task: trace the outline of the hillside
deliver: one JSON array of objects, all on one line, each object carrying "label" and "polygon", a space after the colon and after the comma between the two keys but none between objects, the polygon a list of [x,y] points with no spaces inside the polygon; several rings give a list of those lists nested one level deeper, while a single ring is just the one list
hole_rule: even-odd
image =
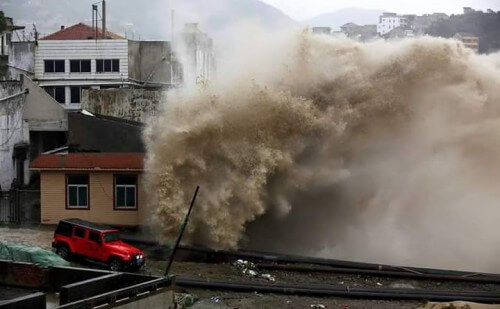
[{"label": "hillside", "polygon": [[[219,36],[239,23],[251,23],[261,27],[265,30],[271,30],[276,28],[292,26],[297,23],[277,9],[258,0],[219,0],[215,1],[199,0],[176,0],[176,29],[181,29],[185,22],[198,22],[203,30],[215,37]],[[171,22],[170,15],[172,1],[158,0],[139,1],[135,0],[107,0],[108,29],[119,34],[123,34],[130,38],[154,40],[169,39]],[[6,16],[14,17],[16,24],[26,25],[29,32],[32,28],[33,22],[42,34],[48,34],[58,30],[61,25],[70,25],[80,22],[91,24],[92,11],[91,5],[97,1],[83,0],[0,0],[0,10],[5,11]]]},{"label": "hillside", "polygon": [[447,38],[453,37],[456,33],[460,32],[469,33],[479,37],[479,53],[485,53],[494,52],[500,50],[500,32],[497,30],[500,29],[500,12],[486,12],[476,11],[476,12],[460,15],[452,15],[449,19],[436,22],[428,29],[427,34],[434,36],[439,36]]},{"label": "hillside", "polygon": [[308,25],[312,27],[319,26],[327,26],[331,27],[336,30],[338,30],[340,26],[344,25],[345,23],[352,22],[360,25],[373,24],[377,23],[380,15],[384,12],[383,10],[369,9],[349,8],[344,9],[328,13],[322,14],[313,18],[303,22],[303,23]]}]

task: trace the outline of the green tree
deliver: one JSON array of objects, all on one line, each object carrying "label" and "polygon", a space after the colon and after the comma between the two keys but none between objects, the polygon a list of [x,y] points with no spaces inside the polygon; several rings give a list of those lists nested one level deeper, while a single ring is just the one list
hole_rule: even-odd
[{"label": "green tree", "polygon": [[3,11],[0,11],[0,33],[4,31],[5,29],[6,31],[7,26],[7,22]]}]

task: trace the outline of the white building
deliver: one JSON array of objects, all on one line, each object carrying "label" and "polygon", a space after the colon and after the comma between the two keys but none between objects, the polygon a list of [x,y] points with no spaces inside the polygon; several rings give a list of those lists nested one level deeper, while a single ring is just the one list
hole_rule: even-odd
[{"label": "white building", "polygon": [[6,28],[4,31],[0,32],[0,56],[8,56],[9,54],[9,48],[12,41],[12,36],[15,30],[21,30],[25,28],[24,26],[16,26],[13,24],[13,20],[12,18],[6,17]]},{"label": "white building", "polygon": [[110,32],[106,31],[106,39],[103,38],[102,31],[81,23],[67,28],[61,27],[61,30],[39,40],[34,55],[34,80],[50,94],[55,100],[64,105],[65,109],[80,109],[82,89],[99,89],[129,87],[154,87],[173,86],[175,78],[172,76],[176,70],[176,64],[172,56],[170,43],[162,41],[146,42],[130,41],[120,36]]},{"label": "white building", "polygon": [[399,27],[400,27],[404,28],[408,26],[408,18],[405,16],[398,15],[395,13],[383,13],[383,15],[379,17],[379,22],[377,25],[377,33],[380,35],[384,35]]}]

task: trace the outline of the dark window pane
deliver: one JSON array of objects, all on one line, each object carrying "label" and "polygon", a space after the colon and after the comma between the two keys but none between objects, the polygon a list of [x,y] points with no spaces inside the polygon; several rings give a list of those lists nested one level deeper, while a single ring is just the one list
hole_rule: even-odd
[{"label": "dark window pane", "polygon": [[79,187],[78,188],[78,205],[81,206],[87,206],[87,187],[81,186]]},{"label": "dark window pane", "polygon": [[54,87],[54,97],[57,102],[61,103],[65,103],[65,87]]},{"label": "dark window pane", "polygon": [[116,206],[120,207],[125,206],[125,188],[123,187],[117,187],[116,190]]},{"label": "dark window pane", "polygon": [[89,60],[82,60],[81,63],[81,72],[91,72],[91,61]]},{"label": "dark window pane", "polygon": [[116,179],[115,181],[117,185],[124,184],[131,185],[135,185],[137,182],[137,176],[135,175],[115,175]]},{"label": "dark window pane", "polygon": [[88,185],[88,175],[68,175],[68,184],[79,184]]},{"label": "dark window pane", "polygon": [[81,88],[79,87],[71,87],[71,103],[80,103],[81,101]]},{"label": "dark window pane", "polygon": [[97,243],[101,243],[100,234],[96,232],[89,231],[89,237],[88,235],[89,240],[93,241]]},{"label": "dark window pane", "polygon": [[50,60],[45,60],[44,63],[45,68],[45,72],[54,72],[54,61]]},{"label": "dark window pane", "polygon": [[54,87],[44,87],[45,91],[52,97],[54,98]]},{"label": "dark window pane", "polygon": [[68,206],[77,206],[77,187],[71,186],[69,186],[68,189]]},{"label": "dark window pane", "polygon": [[119,59],[113,59],[112,62],[112,72],[117,72],[121,71],[119,69]]},{"label": "dark window pane", "polygon": [[126,206],[133,207],[135,207],[135,191],[136,191],[135,187],[127,187],[126,190]]},{"label": "dark window pane", "polygon": [[99,59],[97,60],[96,61],[96,72],[102,73],[104,69],[103,60]]},{"label": "dark window pane", "polygon": [[55,72],[65,72],[65,61],[63,60],[55,60],[54,62]]},{"label": "dark window pane", "polygon": [[81,228],[75,227],[73,235],[78,237],[83,238],[85,234],[85,230]]},{"label": "dark window pane", "polygon": [[111,60],[104,60],[104,71],[107,72],[111,72]]},{"label": "dark window pane", "polygon": [[72,229],[72,225],[68,223],[64,222],[60,222],[55,232],[57,234],[63,235],[69,237],[71,237]]},{"label": "dark window pane", "polygon": [[80,60],[70,60],[70,72],[81,72],[80,67]]}]

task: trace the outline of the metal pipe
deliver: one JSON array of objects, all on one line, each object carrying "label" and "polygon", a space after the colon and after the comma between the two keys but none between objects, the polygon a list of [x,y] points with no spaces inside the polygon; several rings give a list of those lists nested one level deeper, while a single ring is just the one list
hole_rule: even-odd
[{"label": "metal pipe", "polygon": [[28,93],[28,91],[26,88],[25,90],[19,93],[15,94],[2,98],[0,98],[0,102],[6,101],[10,99],[15,98],[15,97],[23,95]]},{"label": "metal pipe", "polygon": [[199,190],[199,185],[197,185],[189,208],[185,218],[184,222],[181,226],[181,229],[175,244],[172,251],[167,267],[165,272],[165,276],[168,276],[169,272],[175,256],[177,249],[178,248],[184,232],[186,227],[193,207]]},{"label": "metal pipe", "polygon": [[392,300],[394,299],[403,300],[449,301],[461,300],[482,303],[500,303],[500,294],[496,293],[468,292],[441,291],[405,289],[373,288],[350,288],[342,286],[338,287],[333,286],[302,284],[304,285],[288,284],[276,284],[272,285],[257,283],[234,282],[218,281],[207,281],[182,277],[178,277],[174,279],[174,286],[208,289],[213,290],[227,290],[245,292],[253,292],[272,293],[294,295],[327,296]]},{"label": "metal pipe", "polygon": [[454,281],[463,282],[485,283],[496,284],[500,284],[500,278],[496,277],[476,277],[452,275],[423,274],[421,273],[378,270],[372,270],[349,268],[316,267],[296,265],[270,264],[262,264],[256,264],[258,269],[265,270],[291,271],[300,272],[318,272],[325,273],[348,274],[365,275],[370,276],[389,277],[413,279],[426,280]]}]

